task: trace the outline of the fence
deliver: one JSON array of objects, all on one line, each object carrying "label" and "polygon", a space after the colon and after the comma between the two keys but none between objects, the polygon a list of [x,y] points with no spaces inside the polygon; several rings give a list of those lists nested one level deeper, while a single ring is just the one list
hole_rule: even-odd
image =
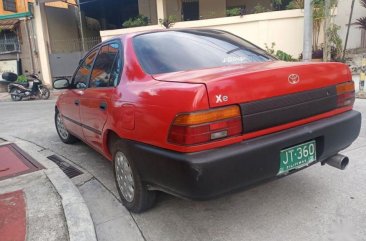
[{"label": "fence", "polygon": [[85,52],[89,50],[93,47],[101,42],[101,38],[98,36],[96,37],[92,37],[84,38],[84,40],[80,39],[71,39],[51,40],[50,44],[52,53],[62,53]]}]

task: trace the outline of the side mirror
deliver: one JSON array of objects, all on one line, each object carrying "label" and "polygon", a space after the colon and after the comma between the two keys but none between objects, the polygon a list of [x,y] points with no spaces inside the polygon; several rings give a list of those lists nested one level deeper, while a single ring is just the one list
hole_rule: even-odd
[{"label": "side mirror", "polygon": [[56,89],[68,89],[70,86],[69,80],[67,79],[56,79],[53,83],[53,88]]}]

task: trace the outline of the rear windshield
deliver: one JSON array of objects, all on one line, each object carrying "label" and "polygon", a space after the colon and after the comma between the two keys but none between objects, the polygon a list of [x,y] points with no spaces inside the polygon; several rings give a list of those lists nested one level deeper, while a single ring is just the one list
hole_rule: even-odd
[{"label": "rear windshield", "polygon": [[136,36],[133,40],[135,51],[139,61],[146,73],[151,74],[157,74],[216,67],[255,62],[266,62],[274,59],[263,50],[252,44],[234,35],[225,32],[213,30],[181,30],[179,31],[169,31],[144,34]]}]

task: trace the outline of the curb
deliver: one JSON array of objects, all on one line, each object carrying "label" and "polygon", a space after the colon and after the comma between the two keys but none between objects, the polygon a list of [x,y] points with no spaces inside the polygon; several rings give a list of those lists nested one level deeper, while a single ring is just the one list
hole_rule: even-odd
[{"label": "curb", "polygon": [[46,159],[44,156],[37,152],[38,147],[25,141],[20,141],[14,138],[5,137],[5,139],[16,144],[47,169],[42,170],[55,188],[61,198],[61,202],[63,207],[65,217],[70,241],[97,241],[94,225],[88,208],[84,200],[76,186],[72,182],[62,171],[56,164]]}]

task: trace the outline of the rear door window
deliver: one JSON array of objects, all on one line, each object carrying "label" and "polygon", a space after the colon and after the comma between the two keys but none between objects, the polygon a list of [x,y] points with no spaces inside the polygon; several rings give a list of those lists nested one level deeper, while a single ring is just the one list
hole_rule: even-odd
[{"label": "rear door window", "polygon": [[82,89],[87,88],[89,78],[93,64],[98,51],[98,49],[94,49],[85,57],[82,63],[74,76],[73,82],[73,86],[78,89]]},{"label": "rear door window", "polygon": [[150,74],[156,74],[216,67],[255,62],[262,62],[274,60],[274,58],[258,47],[236,36],[223,31],[209,30],[181,30],[179,31],[170,31],[150,33],[137,35],[133,40],[134,47],[139,61],[145,71]]}]

